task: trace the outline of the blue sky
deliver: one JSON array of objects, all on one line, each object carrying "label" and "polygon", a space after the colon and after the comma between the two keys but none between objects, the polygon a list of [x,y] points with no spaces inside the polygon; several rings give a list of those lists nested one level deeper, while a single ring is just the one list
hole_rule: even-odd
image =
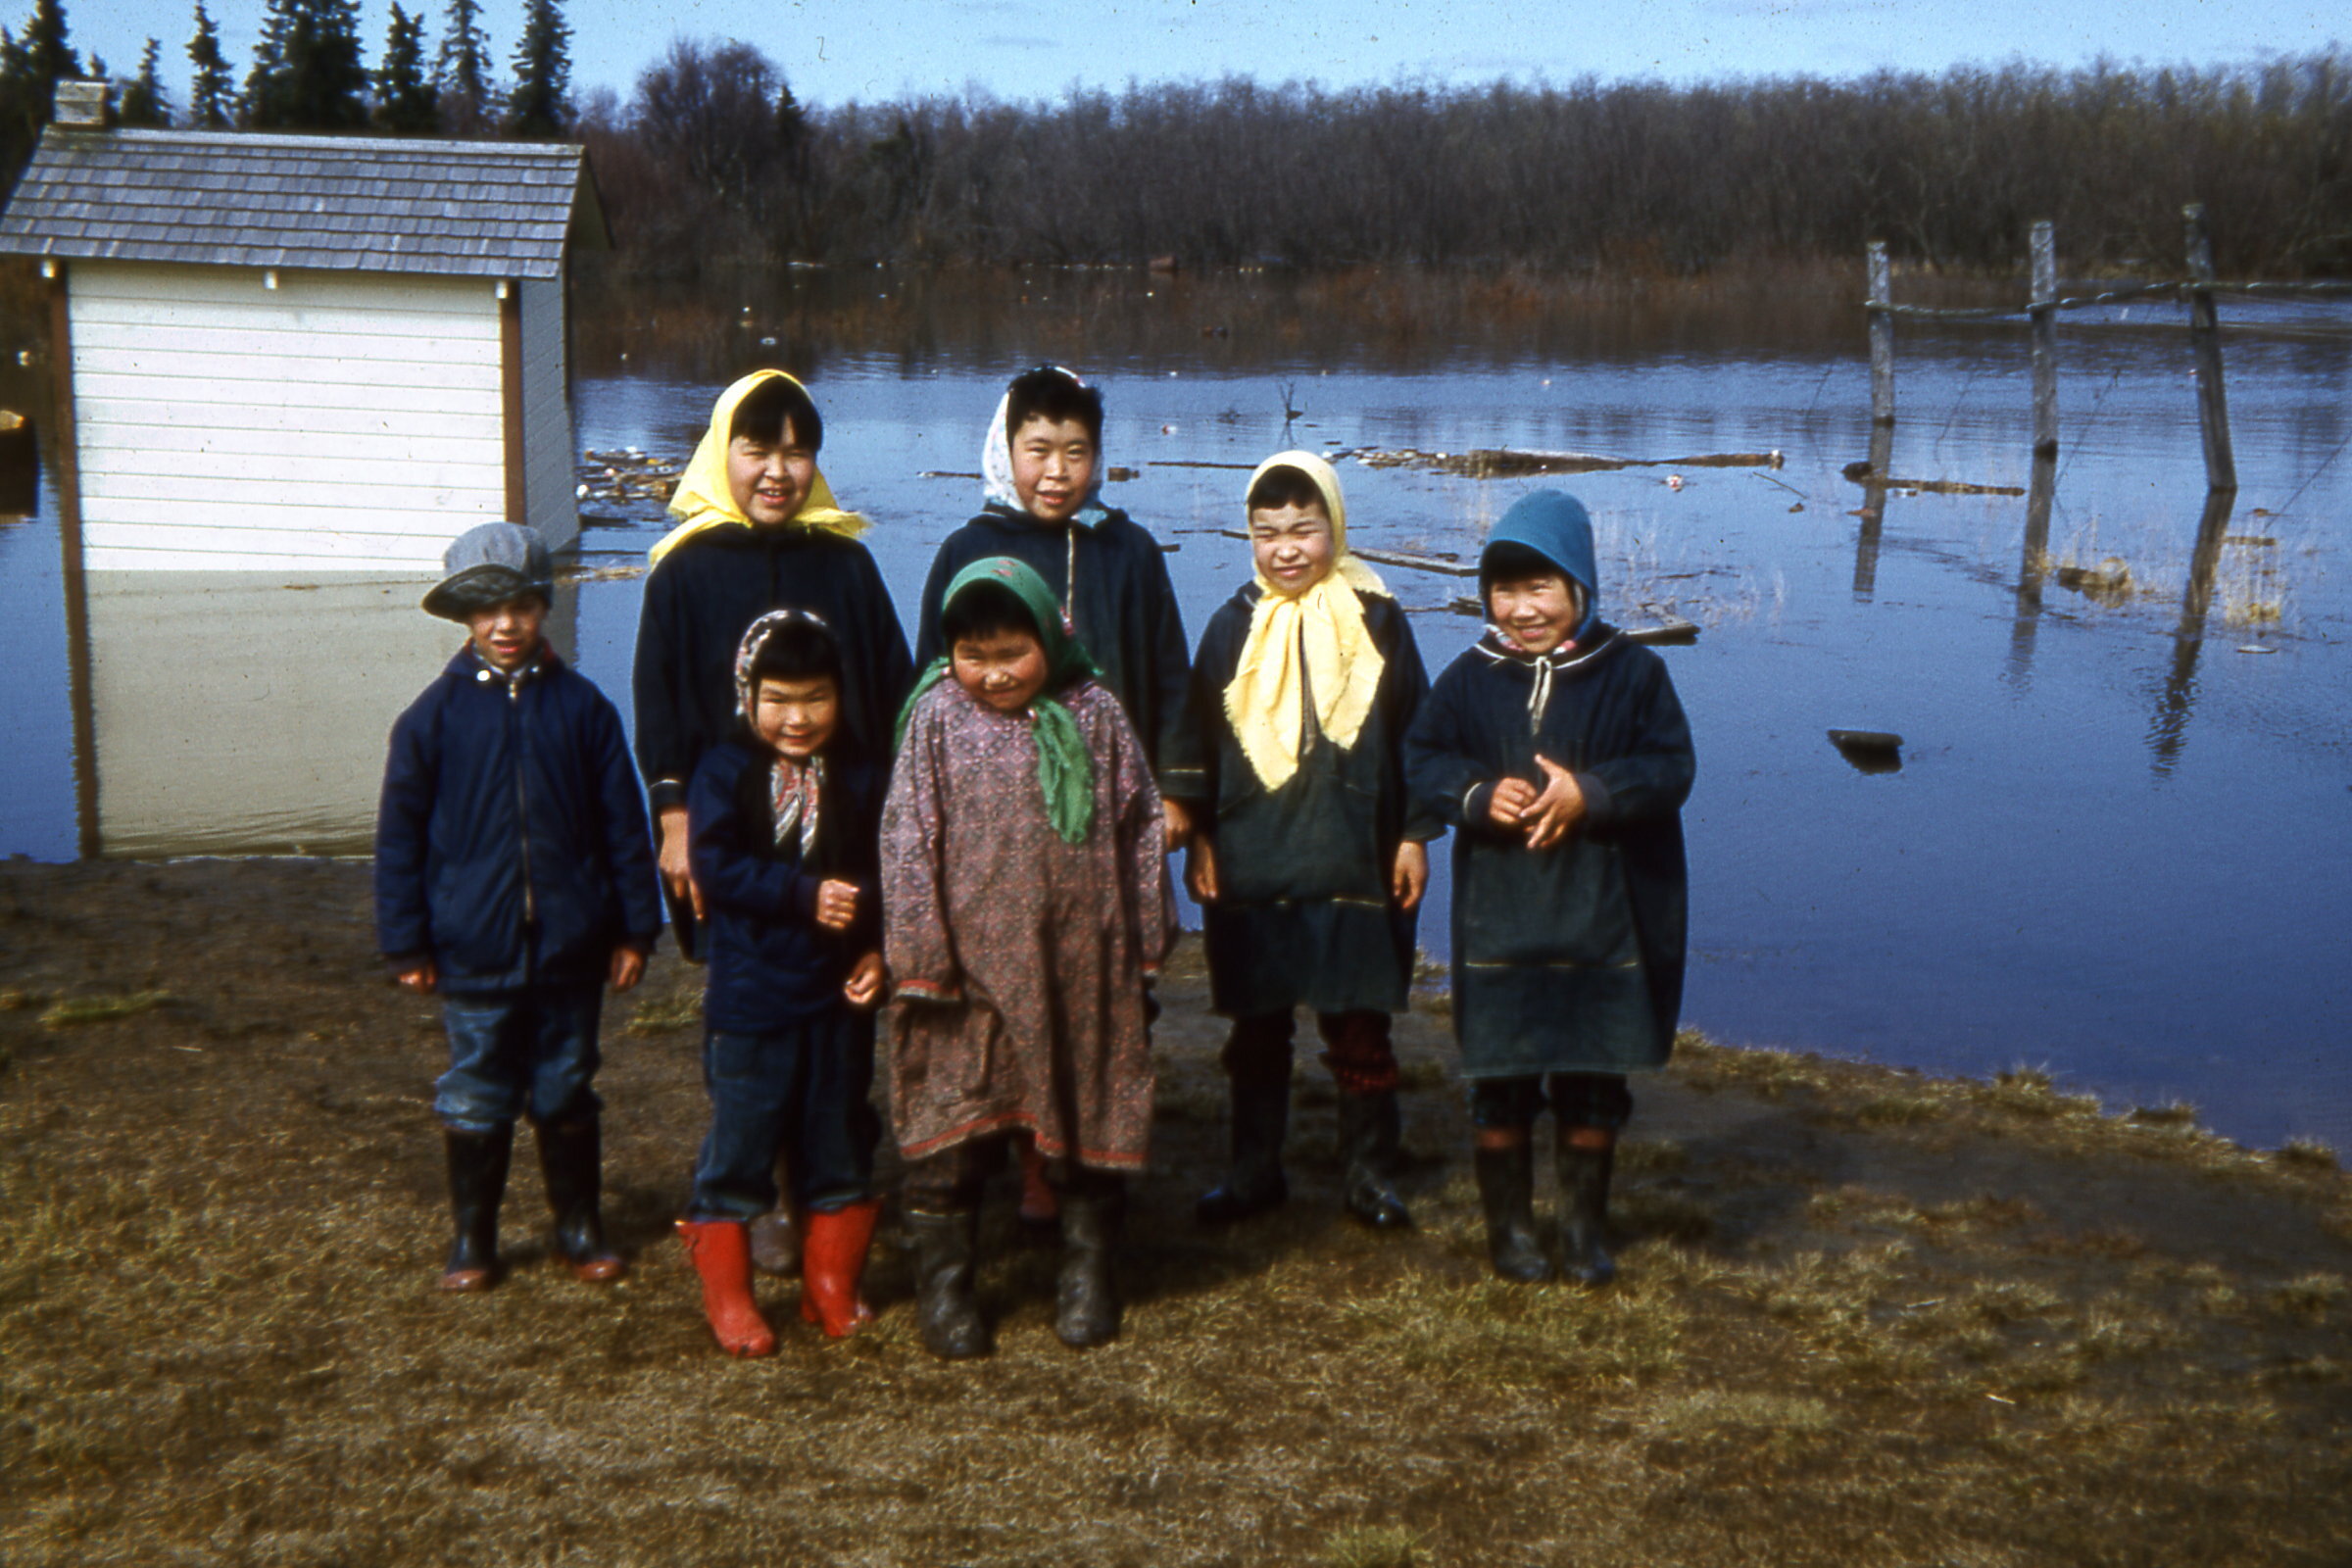
[{"label": "blue sky", "polygon": [[[1885,68],[1929,70],[2016,59],[2074,66],[2104,55],[2123,63],[2217,65],[2318,50],[2352,32],[2340,0],[2140,0],[2093,5],[2034,0],[1623,0],[1578,5],[1500,0],[1135,0],[1051,5],[1019,0],[568,0],[576,88],[611,87],[622,93],[673,36],[744,38],[777,61],[802,99],[819,104],[973,87],[1009,100],[1058,96],[1066,87],[1248,74],[1267,82],[1315,79],[1334,86],[1414,79],[1448,85],[1495,79],[1659,78],[1671,81],[1788,74],[1850,76]],[[98,52],[117,74],[130,74],[147,35],[158,36],[175,103],[183,104],[194,1],[67,0],[74,45]],[[240,77],[251,53],[265,0],[207,0]],[[493,49],[503,67],[518,35],[522,0],[481,0]],[[364,0],[369,64],[382,43],[391,0]],[[446,0],[419,0],[436,39]],[[30,12],[29,0],[0,1],[0,15]]]}]

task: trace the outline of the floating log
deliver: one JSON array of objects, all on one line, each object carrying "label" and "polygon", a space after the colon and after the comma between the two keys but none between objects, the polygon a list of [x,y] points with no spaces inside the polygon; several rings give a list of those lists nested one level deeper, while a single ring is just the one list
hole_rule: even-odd
[{"label": "floating log", "polygon": [[[1475,577],[1479,570],[1475,564],[1463,564],[1458,557],[1448,553],[1424,554],[1361,546],[1350,546],[1349,554],[1372,563],[1463,577]],[[1220,528],[1214,531],[1225,537],[1246,541],[1251,536],[1245,529]]]},{"label": "floating log", "polygon": [[1148,466],[1250,471],[1253,471],[1259,465],[1250,463],[1234,463],[1200,460],[1148,460]]},{"label": "floating log", "polygon": [[[1643,626],[1620,626],[1619,631],[1629,641],[1643,645],[1685,646],[1696,643],[1701,629],[1697,623],[1670,613],[1662,612],[1658,624]],[[1484,621],[1487,612],[1478,597],[1462,596],[1452,599],[1446,608],[1448,612]]]},{"label": "floating log", "polygon": [[1783,452],[1699,454],[1652,459],[1624,458],[1586,453],[1479,448],[1463,453],[1434,453],[1411,449],[1364,449],[1350,453],[1359,462],[1371,467],[1417,466],[1478,479],[1611,471],[1635,467],[1781,467],[1785,462]]},{"label": "floating log", "polygon": [[944,479],[984,480],[984,475],[975,471],[946,470],[920,470],[916,477],[928,479]]},{"label": "floating log", "polygon": [[1984,484],[1954,480],[1902,477],[1879,474],[1870,462],[1857,460],[1844,466],[1841,471],[1844,477],[1873,489],[1894,489],[1936,494],[2024,496],[2028,494],[2026,486]]}]

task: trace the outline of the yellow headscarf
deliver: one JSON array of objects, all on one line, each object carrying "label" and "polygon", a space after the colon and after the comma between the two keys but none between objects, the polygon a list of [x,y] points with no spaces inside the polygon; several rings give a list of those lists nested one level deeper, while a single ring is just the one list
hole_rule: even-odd
[{"label": "yellow headscarf", "polygon": [[1285,466],[1302,471],[1317,488],[1332,523],[1334,565],[1322,579],[1295,597],[1283,594],[1261,573],[1255,579],[1261,591],[1236,670],[1224,693],[1225,711],[1246,757],[1267,790],[1277,790],[1297,772],[1303,741],[1304,698],[1311,692],[1320,730],[1344,750],[1353,744],[1374,701],[1385,662],[1366,626],[1359,592],[1390,596],[1378,575],[1347,552],[1344,505],[1336,472],[1320,456],[1302,451],[1288,451],[1267,460],[1250,476],[1252,489],[1269,470]]},{"label": "yellow headscarf", "polygon": [[[781,378],[801,387],[798,380],[779,370],[763,369],[738,380],[722,391],[713,408],[710,423],[687,466],[667,508],[681,521],[650,550],[649,560],[656,564],[685,540],[710,528],[727,525],[752,527],[751,520],[734,502],[726,468],[735,412],[746,396],[770,380]],[[820,469],[814,473],[809,491],[789,521],[857,539],[868,526],[862,516],[840,509]]]}]

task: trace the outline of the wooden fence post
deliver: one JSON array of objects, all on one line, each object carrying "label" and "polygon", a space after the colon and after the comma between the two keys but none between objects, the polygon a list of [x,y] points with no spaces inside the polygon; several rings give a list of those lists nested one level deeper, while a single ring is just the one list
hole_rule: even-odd
[{"label": "wooden fence post", "polygon": [[[2234,492],[2237,486],[2228,415],[2216,311],[2211,290],[2206,286],[2192,286],[2190,329],[2198,386],[2201,435],[2210,492]],[[2204,205],[2191,204],[2183,208],[2188,272],[2193,285],[2210,285],[2215,277]]]},{"label": "wooden fence post", "polygon": [[2053,224],[2045,220],[2032,224],[2030,244],[2032,278],[2032,299],[2030,305],[2034,409],[2034,453],[2039,457],[2055,453],[2058,446],[2057,373],[2055,359],[2057,277]]},{"label": "wooden fence post", "polygon": [[1893,318],[1884,307],[1891,304],[1890,263],[1886,242],[1873,241],[1868,248],[1869,323],[1868,327],[1871,368],[1871,406],[1874,424],[1886,425],[1895,421],[1895,405],[1893,375]]}]

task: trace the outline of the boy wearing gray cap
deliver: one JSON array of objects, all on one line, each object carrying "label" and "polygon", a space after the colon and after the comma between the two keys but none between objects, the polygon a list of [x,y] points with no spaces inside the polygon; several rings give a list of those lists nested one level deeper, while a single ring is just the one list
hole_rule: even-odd
[{"label": "boy wearing gray cap", "polygon": [[640,980],[662,924],[646,808],[617,713],[598,689],[560,660],[541,635],[554,589],[548,551],[529,528],[502,521],[471,528],[448,548],[444,577],[421,601],[426,612],[466,625],[469,641],[393,726],[375,842],[375,897],[379,946],[402,987],[442,997],[452,1063],[436,1085],[435,1110],[444,1124],[455,1235],[440,1283],[445,1290],[483,1290],[497,1278],[497,1221],[517,1115],[532,1119],[560,1258],[584,1282],[611,1281],[624,1266],[602,1237],[600,1102],[593,1090],[603,985],[624,993]]}]

